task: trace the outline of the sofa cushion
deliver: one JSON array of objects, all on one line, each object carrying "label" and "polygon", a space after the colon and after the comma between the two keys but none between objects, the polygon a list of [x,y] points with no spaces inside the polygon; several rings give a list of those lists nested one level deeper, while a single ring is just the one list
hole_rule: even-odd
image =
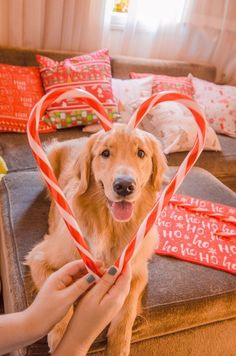
[{"label": "sofa cushion", "polygon": [[[198,127],[191,112],[185,106],[181,105],[177,102],[173,102],[162,102],[156,107],[151,109],[145,116],[139,125],[140,128],[151,133],[161,141],[164,153],[167,154],[177,152],[185,152],[190,150],[193,146],[197,135]],[[221,151],[219,140],[214,130],[207,123],[206,133],[206,137],[204,146],[204,150],[217,151]]]},{"label": "sofa cushion", "polygon": [[[28,142],[27,136],[26,134],[4,133],[0,133],[0,155],[5,159],[9,172],[13,172],[21,170],[28,170],[35,169],[36,165],[31,149]],[[87,135],[79,128],[71,128],[54,132],[47,134],[40,135],[42,143],[46,145],[50,143],[53,139],[62,140],[67,140],[81,137]]]},{"label": "sofa cushion", "polygon": [[233,137],[236,137],[236,87],[227,85],[220,85],[197,78],[190,75],[193,84],[194,90],[194,98],[196,102],[200,105],[205,115],[208,122],[215,131],[219,133]]},{"label": "sofa cushion", "polygon": [[118,110],[121,116],[121,121],[127,123],[129,120],[133,112],[136,108],[140,101],[151,96],[152,94],[152,85],[153,79],[151,75],[149,77],[137,79],[129,79],[125,80],[113,78],[112,81],[112,88],[113,94],[117,101],[118,105]]},{"label": "sofa cushion", "polygon": [[[4,64],[0,64],[0,90],[1,94],[0,99],[0,132],[26,132],[28,117],[36,102],[38,102],[44,94],[38,67],[29,67],[16,66]],[[39,132],[51,132],[53,131],[52,127],[47,125],[44,121],[40,120],[39,127]]]},{"label": "sofa cushion", "polygon": [[[148,286],[145,292],[143,300],[144,310],[142,316],[137,318],[134,328],[131,355],[141,355],[147,347],[151,347],[149,355],[155,354],[160,340],[171,335],[179,335],[174,343],[167,342],[165,355],[171,354],[169,350],[178,349],[178,343],[184,342],[181,335],[187,335],[194,340],[195,331],[203,326],[217,328],[219,322],[231,320],[235,327],[236,315],[236,277],[225,272],[181,261],[170,257],[154,256],[149,265],[150,274]],[[49,202],[39,174],[35,171],[10,173],[4,178],[0,187],[0,207],[1,215],[0,219],[1,235],[0,245],[1,257],[1,266],[5,309],[7,313],[21,310],[31,303],[33,298],[29,270],[23,264],[25,255],[42,237],[47,230],[47,219],[49,207]],[[236,206],[236,195],[203,169],[194,168],[185,180],[180,189],[179,193]],[[47,354],[47,347],[44,339],[27,348],[27,355],[42,355]],[[105,341],[103,334],[92,346],[92,350],[96,351],[104,349]],[[234,350],[230,336],[226,343],[230,351]],[[186,349],[181,356],[187,356],[189,348],[186,344]],[[171,168],[170,177],[174,174],[175,168]],[[208,347],[211,348],[214,343],[214,338]],[[208,351],[206,344],[206,354],[211,355]],[[143,346],[139,343],[145,339]]]},{"label": "sofa cushion", "polygon": [[174,91],[188,96],[192,98],[194,93],[193,86],[190,78],[186,77],[181,77],[162,75],[150,73],[131,72],[130,74],[130,78],[135,79],[151,76],[153,77],[153,81],[152,92],[153,94],[158,93],[164,91]]},{"label": "sofa cushion", "polygon": [[[63,61],[55,61],[47,57],[39,55],[35,56],[40,66],[40,71],[41,77],[46,94],[54,89],[65,88],[80,88],[87,91],[95,96],[102,104],[111,120],[118,119],[117,107],[116,102],[113,96],[111,82],[111,70],[110,59],[107,48],[92,53],[81,56],[76,56],[71,58],[67,58]],[[98,118],[93,109],[88,104],[81,102],[80,98],[70,97],[61,101],[55,100],[47,109],[47,114],[44,120],[55,128],[60,129],[71,127],[97,123]]]}]

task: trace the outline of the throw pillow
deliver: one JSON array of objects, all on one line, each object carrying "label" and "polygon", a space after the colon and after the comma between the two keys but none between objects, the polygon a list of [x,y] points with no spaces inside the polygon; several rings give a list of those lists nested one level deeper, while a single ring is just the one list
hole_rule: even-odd
[{"label": "throw pillow", "polygon": [[[175,102],[166,102],[161,104],[156,108],[151,110],[142,121],[139,126],[141,128],[155,135],[162,142],[164,153],[167,154],[175,152],[189,151],[192,147],[197,134],[197,127],[190,111],[185,107]],[[221,147],[217,136],[212,128],[208,125],[206,140],[204,149],[207,150],[221,151]]]},{"label": "throw pillow", "polygon": [[[27,123],[30,112],[35,104],[44,94],[41,82],[39,71],[37,67],[24,67],[5,64],[0,64],[0,132],[17,132],[22,133],[26,132]],[[39,131],[43,133],[55,131],[43,121],[41,121],[39,127]]]},{"label": "throw pillow", "polygon": [[130,117],[135,109],[142,98],[147,98],[152,95],[152,91],[153,77],[149,76],[144,78],[123,80],[119,79],[112,79],[112,87],[113,93],[115,97],[118,102],[118,110],[121,115],[122,122],[128,122]]},{"label": "throw pillow", "polygon": [[[112,78],[112,90],[115,98],[118,104],[118,109],[120,116],[120,121],[126,123],[128,122],[133,112],[142,98],[150,97],[152,93],[152,77],[148,77],[139,79],[130,79],[124,80],[120,79]],[[93,125],[90,125],[83,128],[83,132],[95,133],[101,129],[101,127],[98,123]]]},{"label": "throw pillow", "polygon": [[193,86],[190,78],[186,77],[176,77],[164,75],[156,75],[149,73],[138,73],[132,72],[129,74],[132,79],[134,79],[146,77],[152,75],[153,77],[153,81],[152,94],[157,93],[163,91],[174,91],[188,96],[192,98],[193,96],[194,91],[193,90]]},{"label": "throw pillow", "polygon": [[[96,96],[103,105],[111,119],[114,120],[118,117],[117,110],[117,106],[112,92],[111,81],[111,71],[110,60],[107,48],[85,55],[73,57],[60,62],[38,55],[35,57],[40,65],[40,71],[45,91],[48,92],[54,88],[67,87],[81,88]],[[71,98],[60,102],[55,102],[47,109],[48,119],[52,126],[58,129],[75,126],[93,124],[97,122],[98,118],[92,109],[87,105],[83,103],[78,99]]]},{"label": "throw pillow", "polygon": [[193,85],[194,89],[194,97],[196,101],[202,108],[211,127],[218,133],[234,137],[236,137],[236,87],[232,86],[224,85],[219,85],[203,80],[197,78],[190,75],[189,76],[192,80]]}]

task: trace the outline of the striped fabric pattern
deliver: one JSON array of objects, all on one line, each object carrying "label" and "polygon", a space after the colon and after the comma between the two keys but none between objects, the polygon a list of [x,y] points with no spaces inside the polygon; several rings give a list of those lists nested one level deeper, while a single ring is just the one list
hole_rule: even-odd
[{"label": "striped fabric pattern", "polygon": [[153,94],[158,93],[162,91],[174,91],[184,95],[186,95],[192,98],[194,93],[194,91],[191,79],[187,77],[176,77],[164,75],[156,75],[149,73],[139,73],[131,72],[129,76],[133,79],[141,78],[149,76],[153,76],[153,81],[152,92]]},{"label": "striped fabric pattern", "polygon": [[[47,93],[54,89],[67,88],[79,88],[87,91],[92,94],[102,103],[108,114],[111,120],[115,120],[118,116],[117,111],[117,105],[112,92],[111,77],[111,71],[110,58],[107,49],[103,49],[90,54],[69,58],[59,62],[37,54],[36,58],[40,66],[40,72],[44,88]],[[46,122],[48,119],[52,126],[58,129],[68,127],[93,124],[98,122],[98,117],[90,107],[82,102],[77,98],[71,98],[61,101],[57,101],[50,106],[47,110],[48,117],[45,118]]]}]

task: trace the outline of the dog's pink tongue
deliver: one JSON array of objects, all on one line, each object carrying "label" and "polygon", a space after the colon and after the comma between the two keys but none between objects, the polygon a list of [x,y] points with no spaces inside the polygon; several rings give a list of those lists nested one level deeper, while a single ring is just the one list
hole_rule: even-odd
[{"label": "dog's pink tongue", "polygon": [[123,201],[121,202],[113,202],[111,206],[111,209],[114,216],[116,220],[126,221],[130,219],[132,215],[133,210],[133,206],[132,203],[131,203]]}]

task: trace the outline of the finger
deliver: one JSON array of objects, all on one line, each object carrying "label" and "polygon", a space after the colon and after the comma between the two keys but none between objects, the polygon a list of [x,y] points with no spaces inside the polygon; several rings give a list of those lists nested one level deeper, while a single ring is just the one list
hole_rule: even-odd
[{"label": "finger", "polygon": [[86,274],[87,272],[86,268],[82,260],[75,260],[65,265],[57,271],[53,273],[51,278],[52,278],[57,285],[61,287],[59,288],[62,289],[70,285],[73,281],[78,279],[81,276]]},{"label": "finger", "polygon": [[63,294],[65,298],[69,304],[73,303],[85,292],[92,286],[94,285],[96,280],[93,275],[89,274],[86,275],[77,280],[65,289],[64,288]]},{"label": "finger", "polygon": [[116,267],[114,266],[113,266],[109,268],[109,269],[102,277],[97,283],[95,287],[93,289],[92,293],[94,296],[95,294],[97,299],[101,300],[104,296],[109,290],[115,282],[118,276],[118,271]]},{"label": "finger", "polygon": [[131,276],[131,268],[129,264],[128,263],[114,284],[110,289],[108,293],[104,296],[103,301],[105,304],[109,299],[113,301],[118,298],[119,298],[121,304],[123,299],[123,303],[126,298],[130,290]]}]

